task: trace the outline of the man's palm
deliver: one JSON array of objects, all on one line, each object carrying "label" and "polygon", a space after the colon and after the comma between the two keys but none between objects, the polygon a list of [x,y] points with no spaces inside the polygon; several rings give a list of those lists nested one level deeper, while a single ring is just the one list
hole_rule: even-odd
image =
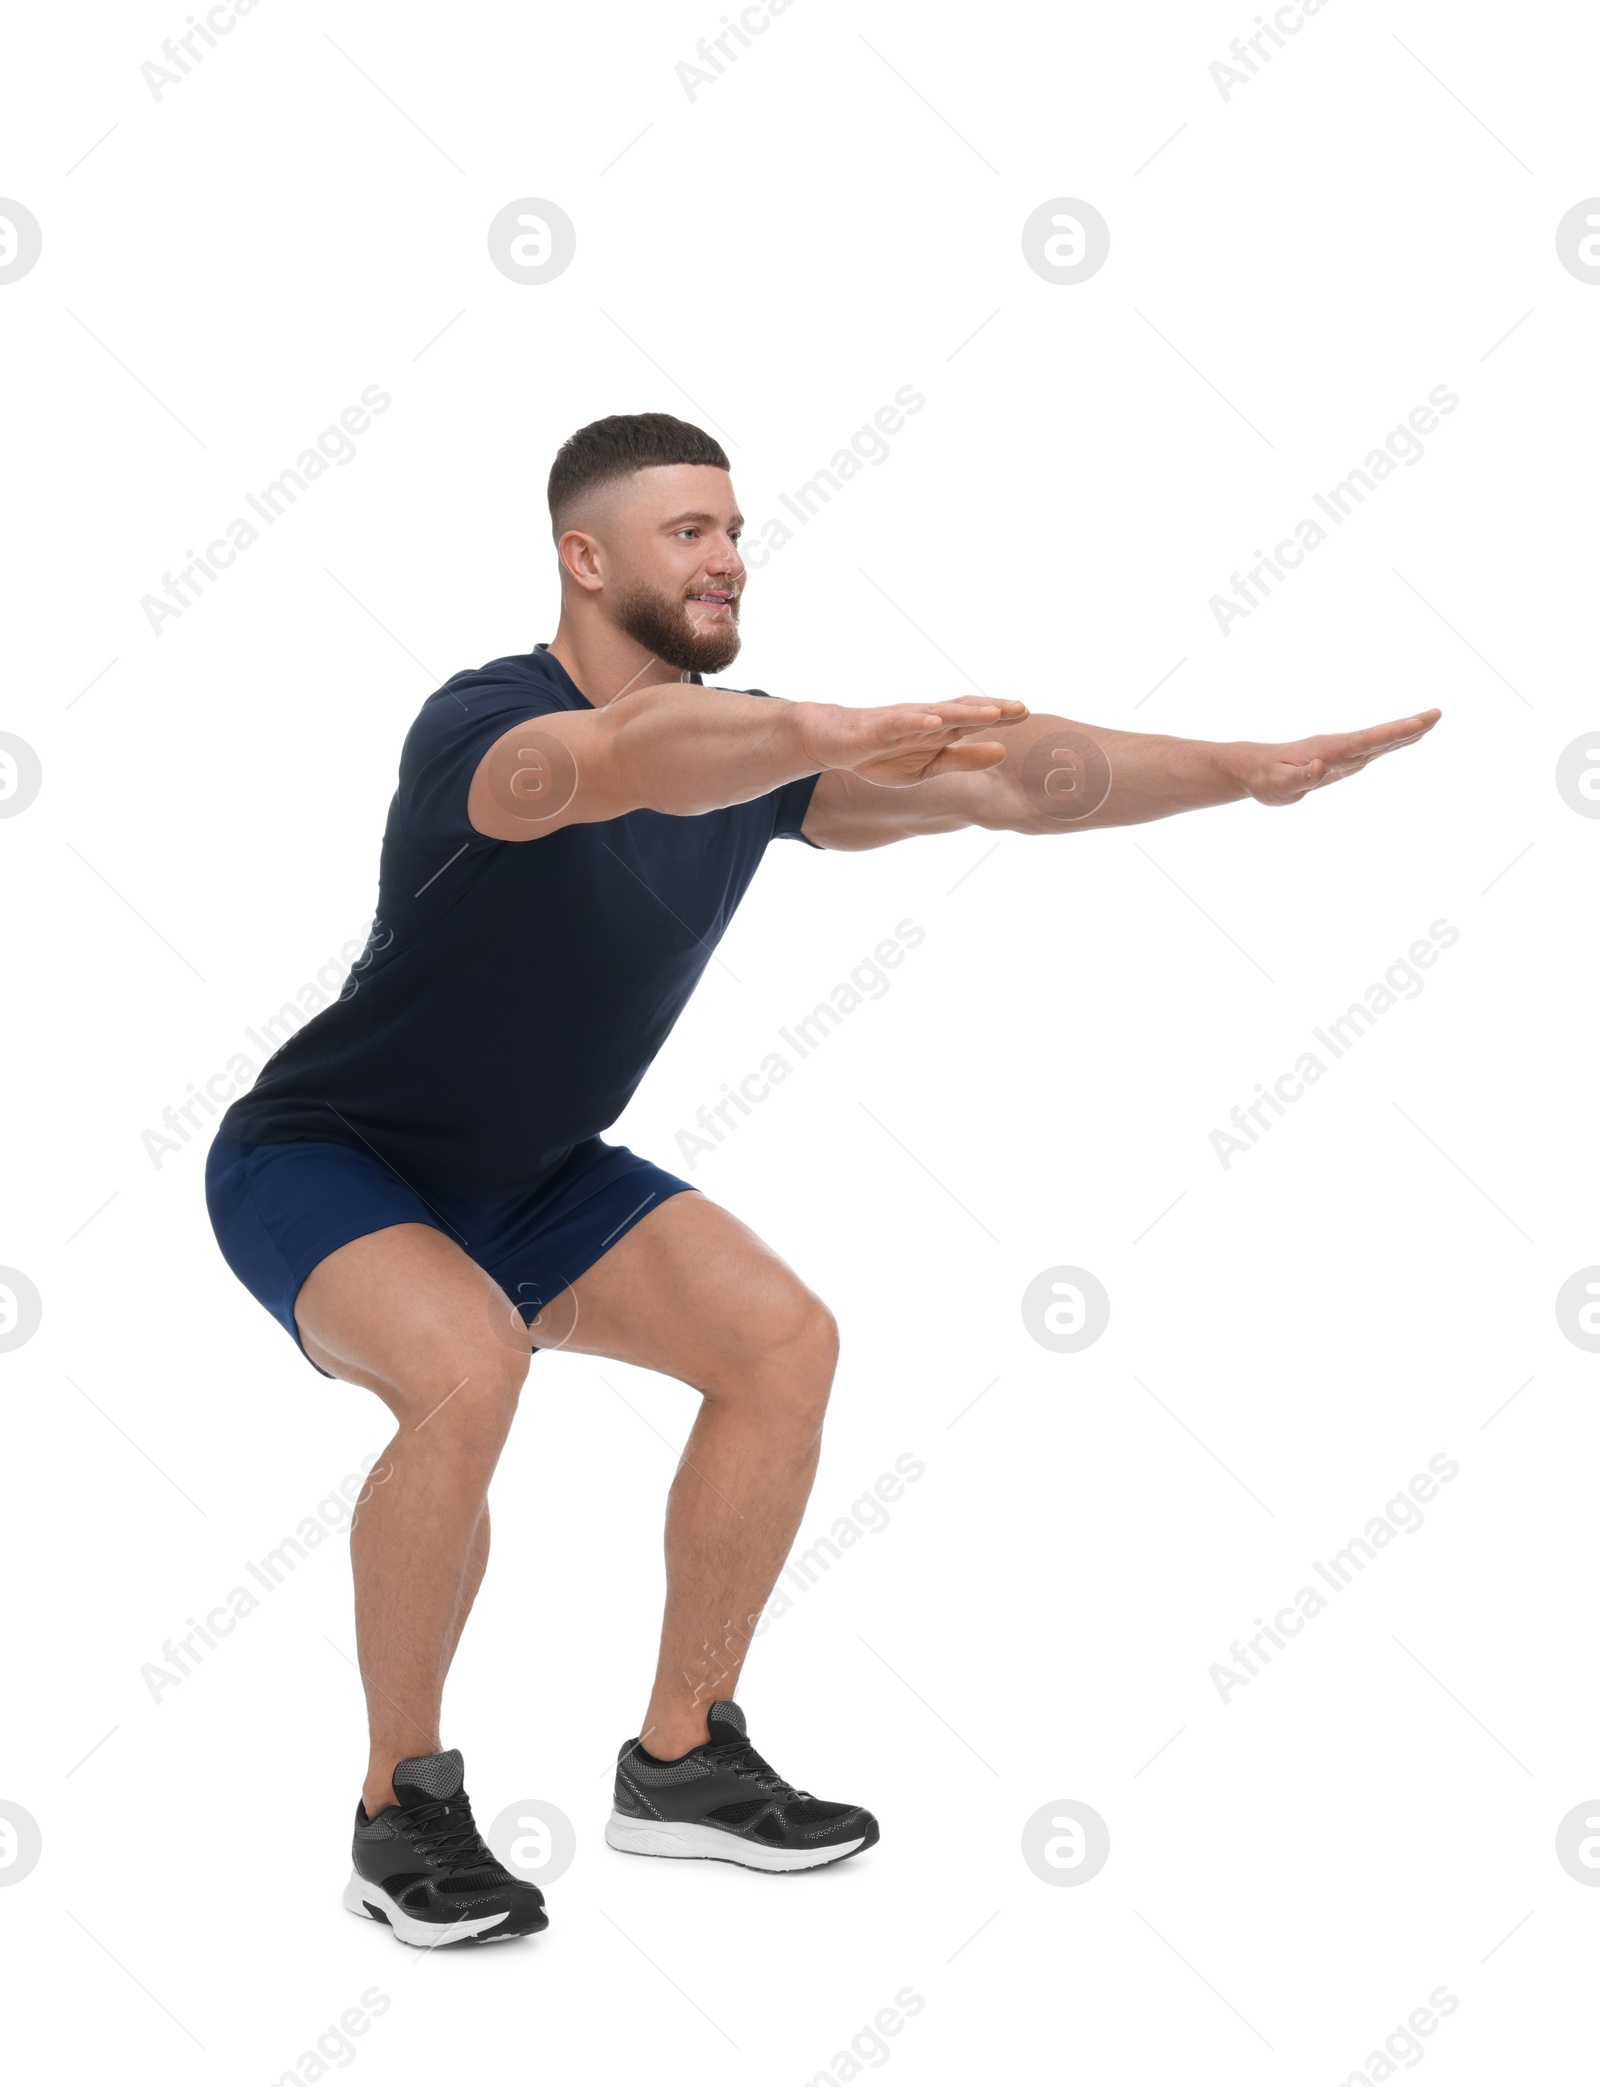
[{"label": "man's palm", "polygon": [[991,767],[1005,757],[1000,743],[978,741],[971,736],[996,725],[1019,722],[1027,716],[1027,706],[1015,699],[968,696],[935,700],[925,706],[904,704],[868,710],[812,705],[804,737],[807,748],[821,767],[847,769],[873,783],[891,787],[912,786],[938,774]]},{"label": "man's palm", "polygon": [[[926,743],[886,753],[855,765],[854,774],[879,786],[902,787],[918,784],[940,774],[977,771],[995,765],[1004,759],[1006,748],[999,742],[963,737],[956,730],[929,735]],[[982,731],[982,726],[968,729]]]},{"label": "man's palm", "polygon": [[1377,758],[1420,739],[1437,721],[1442,712],[1435,709],[1397,721],[1352,732],[1319,735],[1280,746],[1255,745],[1247,748],[1243,780],[1250,795],[1266,805],[1289,804],[1316,789],[1355,773]]}]

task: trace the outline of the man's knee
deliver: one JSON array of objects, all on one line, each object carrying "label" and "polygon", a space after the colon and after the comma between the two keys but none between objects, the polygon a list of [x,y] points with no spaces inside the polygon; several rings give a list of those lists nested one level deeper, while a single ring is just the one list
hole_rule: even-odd
[{"label": "man's knee", "polygon": [[769,1296],[739,1340],[729,1343],[713,1367],[710,1382],[703,1388],[711,1395],[725,1397],[756,1395],[806,1403],[819,1408],[826,1404],[839,1354],[839,1329],[829,1308],[800,1282],[791,1280]]},{"label": "man's knee", "polygon": [[481,1350],[460,1352],[445,1368],[429,1371],[429,1382],[409,1388],[404,1426],[407,1437],[419,1448],[435,1450],[439,1455],[493,1466],[508,1434],[529,1367],[529,1355],[508,1345],[487,1342]]},{"label": "man's knee", "polygon": [[806,1291],[795,1335],[796,1348],[813,1372],[820,1377],[824,1391],[831,1385],[840,1350],[840,1335],[837,1321],[829,1307],[811,1292]]}]

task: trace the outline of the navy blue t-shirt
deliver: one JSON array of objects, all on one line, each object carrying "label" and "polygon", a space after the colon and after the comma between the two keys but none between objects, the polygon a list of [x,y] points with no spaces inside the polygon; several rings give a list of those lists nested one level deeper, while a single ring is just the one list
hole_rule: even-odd
[{"label": "navy blue t-shirt", "polygon": [[338,999],[288,1039],[222,1119],[222,1131],[246,1143],[331,1140],[374,1152],[411,1183],[462,1196],[500,1197],[536,1187],[577,1144],[614,1123],[673,1027],[773,837],[798,837],[817,778],[807,777],[741,804],[690,817],[643,810],[513,843],[480,835],[467,820],[468,789],[483,754],[509,729],[532,716],[593,708],[545,646],[458,674],[427,700],[406,739],[382,847],[375,925]]}]

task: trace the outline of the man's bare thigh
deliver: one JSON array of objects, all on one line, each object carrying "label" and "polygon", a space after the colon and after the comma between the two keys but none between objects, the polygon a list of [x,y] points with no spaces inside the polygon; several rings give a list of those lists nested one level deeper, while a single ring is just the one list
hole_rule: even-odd
[{"label": "man's bare thigh", "polygon": [[302,1285],[294,1309],[302,1344],[313,1361],[333,1375],[375,1391],[390,1404],[429,1396],[467,1372],[508,1371],[525,1365],[531,1346],[511,1303],[495,1281],[441,1230],[419,1222],[381,1228],[347,1243],[318,1263]]},{"label": "man's bare thigh", "polygon": [[822,1310],[820,1302],[783,1260],[741,1221],[697,1191],[674,1195],[640,1220],[593,1267],[545,1307],[529,1332],[501,1287],[445,1234],[422,1223],[390,1226],[350,1242],[316,1265],[299,1292],[295,1318],[307,1355],[330,1374],[373,1390],[394,1407],[398,1398],[432,1397],[468,1370],[515,1369],[535,1347],[603,1356],[658,1371],[703,1389],[805,1329]]},{"label": "man's bare thigh", "polygon": [[533,1322],[533,1345],[608,1357],[671,1375],[700,1389],[801,1331],[822,1309],[820,1302],[789,1266],[744,1223],[698,1191],[675,1194],[648,1214]]}]

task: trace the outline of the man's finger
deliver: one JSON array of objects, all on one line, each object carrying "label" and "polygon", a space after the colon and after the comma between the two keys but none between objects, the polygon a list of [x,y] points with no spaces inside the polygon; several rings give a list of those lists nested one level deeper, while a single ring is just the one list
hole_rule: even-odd
[{"label": "man's finger", "polygon": [[1344,735],[1330,735],[1325,742],[1334,756],[1341,758],[1351,753],[1375,754],[1412,743],[1431,729],[1442,714],[1437,708],[1430,711]]},{"label": "man's finger", "polygon": [[950,733],[987,728],[1002,722],[1011,723],[1027,713],[1024,705],[1009,700],[963,697],[932,704],[926,707],[898,706],[880,712],[872,722],[874,741],[885,746]]},{"label": "man's finger", "polygon": [[875,743],[882,746],[891,746],[923,738],[945,729],[944,719],[935,711],[908,706],[898,706],[880,712],[865,719],[866,729]]},{"label": "man's finger", "polygon": [[940,751],[928,766],[927,775],[957,772],[970,772],[992,767],[1006,759],[1007,748],[999,742],[962,740]]},{"label": "man's finger", "polygon": [[1399,734],[1381,741],[1375,745],[1367,744],[1347,749],[1363,758],[1375,758],[1421,739],[1429,728],[1424,728]]}]

